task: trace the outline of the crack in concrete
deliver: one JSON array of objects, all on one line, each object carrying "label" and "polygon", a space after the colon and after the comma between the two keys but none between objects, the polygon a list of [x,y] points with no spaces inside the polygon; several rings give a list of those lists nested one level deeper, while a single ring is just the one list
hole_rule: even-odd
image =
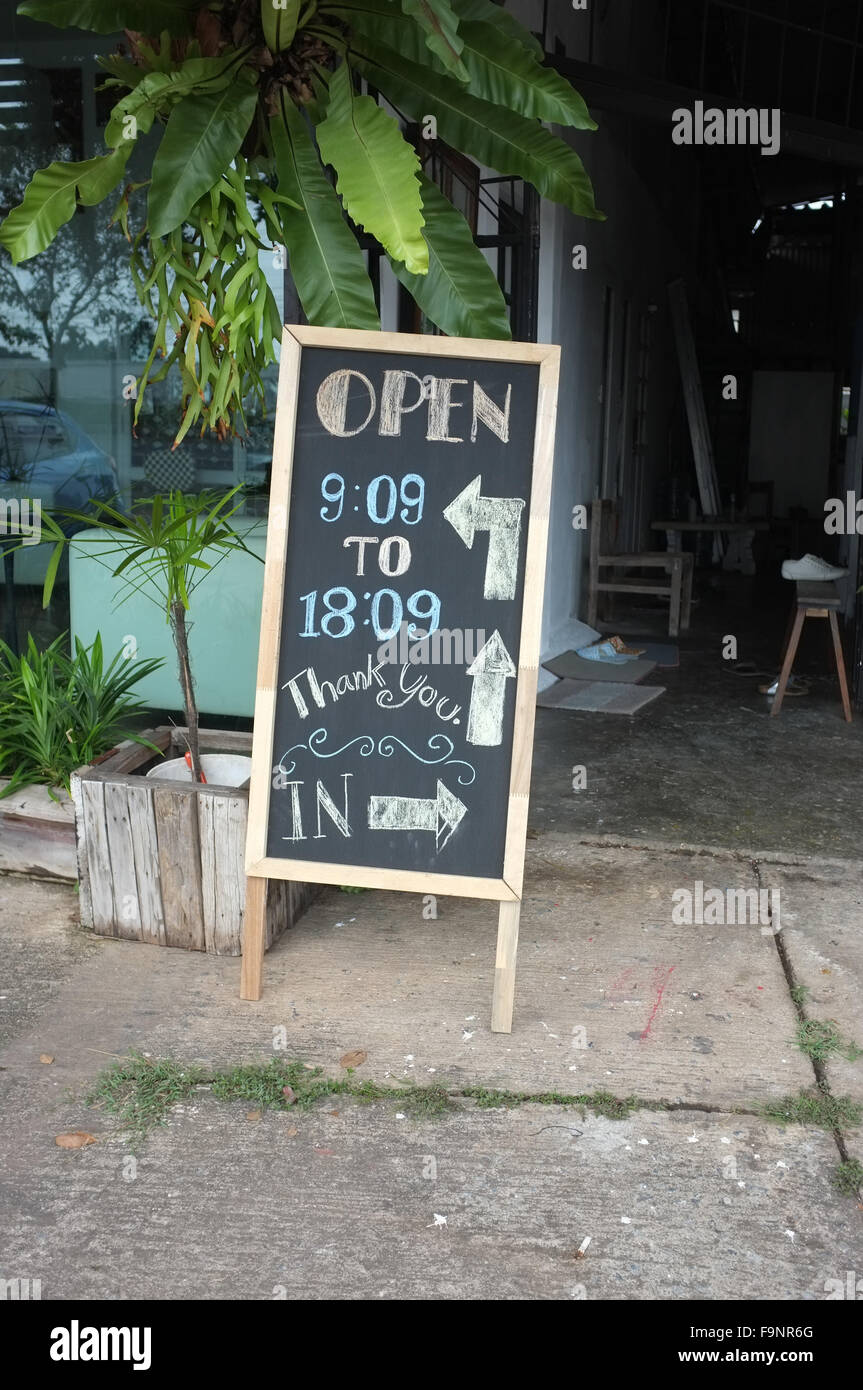
[{"label": "crack in concrete", "polygon": [[[797,977],[780,929],[772,934],[781,967],[787,985],[790,1000],[800,1022],[804,1023],[809,1021]],[[814,1058],[810,1056],[809,1060],[812,1067],[817,1088],[823,1094],[832,1097],[832,1092],[825,1065]],[[849,1162],[849,1154],[843,1132],[837,1126],[830,1131],[839,1152],[841,1163]],[[752,858],[751,865],[760,892],[762,886],[761,863],[767,862]],[[772,900],[767,898],[770,904],[768,911],[771,923],[773,916]]]}]

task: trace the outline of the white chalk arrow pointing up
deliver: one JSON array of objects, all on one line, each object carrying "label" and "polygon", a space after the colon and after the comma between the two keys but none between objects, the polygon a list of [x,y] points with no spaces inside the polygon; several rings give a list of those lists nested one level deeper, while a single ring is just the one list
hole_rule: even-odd
[{"label": "white chalk arrow pointing up", "polygon": [[468,549],[472,549],[476,530],[489,531],[489,546],[484,579],[484,598],[512,600],[516,592],[521,514],[525,505],[524,499],[487,497],[481,495],[482,476],[478,474],[444,510],[443,515],[447,519]]},{"label": "white chalk arrow pointing up", "polygon": [[497,629],[481,649],[467,671],[467,675],[473,678],[466,740],[474,745],[495,746],[502,742],[502,736],[506,681],[516,675],[516,667]]},{"label": "white chalk arrow pointing up", "polygon": [[368,825],[371,830],[426,831],[435,832],[437,853],[444,847],[467,813],[467,807],[442,784],[438,780],[436,798],[424,799],[396,796],[370,796],[368,810]]}]

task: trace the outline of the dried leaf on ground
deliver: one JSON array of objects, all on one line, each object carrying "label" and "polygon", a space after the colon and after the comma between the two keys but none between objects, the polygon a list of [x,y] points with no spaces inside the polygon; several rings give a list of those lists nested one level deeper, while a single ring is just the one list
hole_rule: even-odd
[{"label": "dried leaf on ground", "polygon": [[367,1058],[367,1051],[360,1049],[352,1049],[345,1053],[340,1059],[340,1065],[346,1068],[356,1068],[363,1064]]},{"label": "dried leaf on ground", "polygon": [[55,1137],[55,1144],[61,1148],[70,1149],[78,1149],[97,1142],[96,1136],[83,1131],[75,1131],[61,1134]]}]

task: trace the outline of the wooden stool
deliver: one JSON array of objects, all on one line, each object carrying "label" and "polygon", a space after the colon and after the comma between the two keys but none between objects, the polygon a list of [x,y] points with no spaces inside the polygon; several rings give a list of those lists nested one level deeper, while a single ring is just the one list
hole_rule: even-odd
[{"label": "wooden stool", "polygon": [[835,583],[831,581],[797,581],[795,603],[789,624],[790,632],[786,645],[777,690],[771,711],[771,717],[777,715],[781,707],[796,654],[803,624],[806,618],[824,618],[829,620],[845,721],[852,722],[852,716],[844,660],[836,615],[841,603]]}]

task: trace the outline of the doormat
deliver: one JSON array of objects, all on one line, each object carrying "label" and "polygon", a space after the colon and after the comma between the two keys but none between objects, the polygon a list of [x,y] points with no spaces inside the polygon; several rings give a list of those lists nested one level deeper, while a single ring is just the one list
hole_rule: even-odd
[{"label": "doormat", "polygon": [[624,685],[603,681],[584,681],[563,679],[537,697],[537,705],[544,708],[615,714],[632,715],[665,692],[665,687]]},{"label": "doormat", "polygon": [[634,684],[642,680],[655,669],[656,664],[654,660],[632,660],[620,664],[587,660],[571,650],[543,663],[544,668],[560,678],[585,682],[590,682]]},{"label": "doormat", "polygon": [[666,668],[679,667],[680,663],[679,647],[674,644],[666,644],[646,642],[642,643],[632,642],[632,645],[644,645],[645,659],[654,663],[658,666]]}]

